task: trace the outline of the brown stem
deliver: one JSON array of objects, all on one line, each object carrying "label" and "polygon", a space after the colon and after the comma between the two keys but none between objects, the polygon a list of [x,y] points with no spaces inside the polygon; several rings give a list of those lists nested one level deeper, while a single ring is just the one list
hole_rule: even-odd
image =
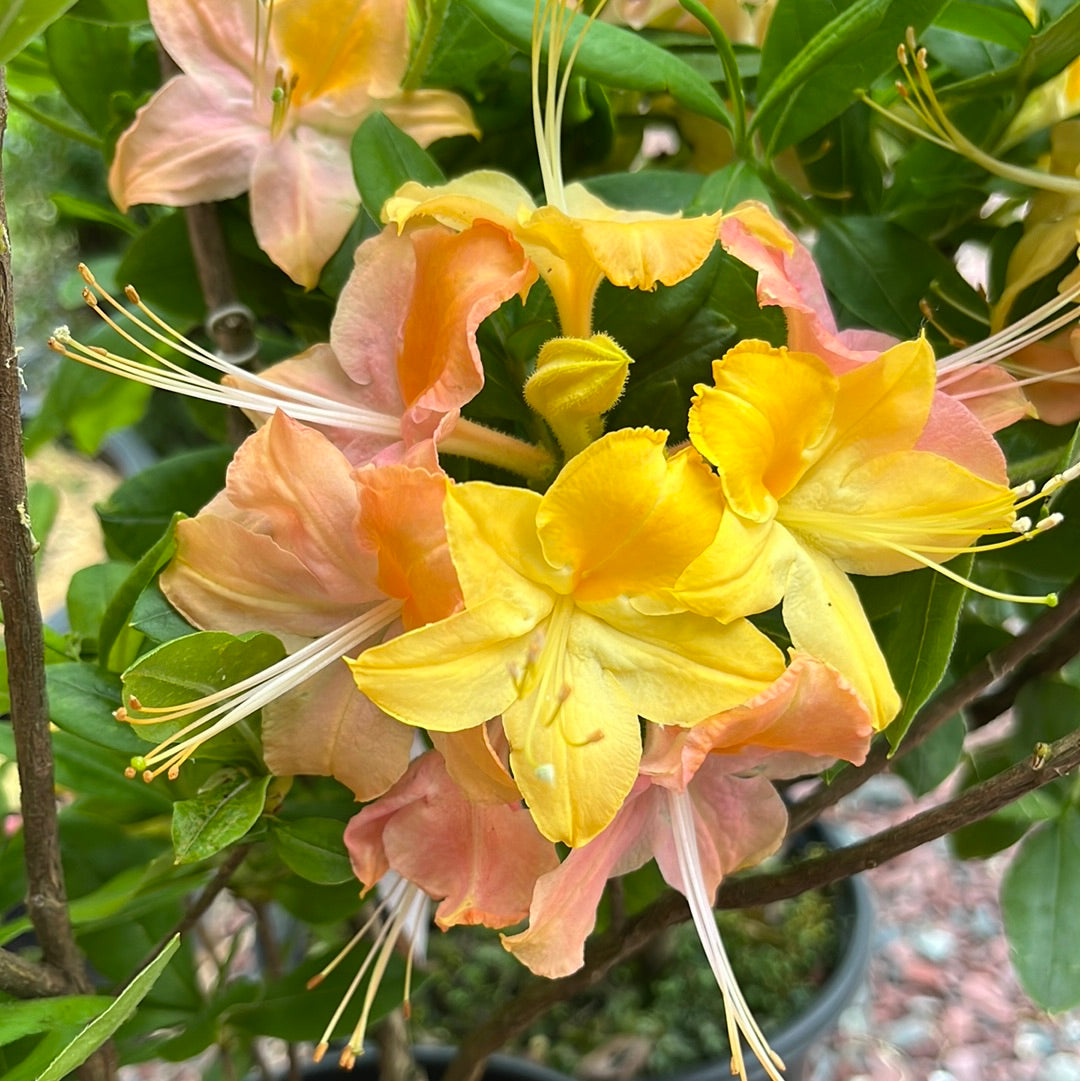
[{"label": "brown stem", "polygon": [[0,990],[20,998],[34,998],[65,994],[70,988],[69,981],[64,974],[49,966],[28,962],[17,954],[0,948]]},{"label": "brown stem", "polygon": [[[1052,744],[1049,754],[1023,761],[951,799],[854,845],[829,852],[782,871],[729,879],[720,886],[714,906],[720,908],[740,908],[762,905],[826,885],[873,867],[990,814],[1080,766],[1080,730]],[[533,979],[517,997],[463,1040],[461,1049],[442,1081],[476,1081],[485,1059],[556,1004],[600,982],[612,967],[631,956],[667,927],[687,919],[690,913],[682,895],[672,890],[616,931],[599,937],[587,947],[585,965],[575,973],[557,980]]]},{"label": "brown stem", "polygon": [[[68,991],[88,992],[92,990],[70,923],[59,845],[59,824],[54,788],[54,770],[45,690],[42,621],[36,593],[33,560],[35,545],[26,511],[26,480],[23,462],[20,399],[21,374],[15,341],[14,301],[10,245],[2,171],[0,167],[0,593],[9,676],[10,710],[19,780],[28,890],[25,904],[47,966],[64,976]],[[115,1076],[114,1054],[108,1045],[94,1054],[78,1071],[82,1081],[108,1081]],[[6,81],[0,67],[0,162],[7,119]]]},{"label": "brown stem", "polygon": [[949,686],[920,710],[896,755],[890,756],[888,742],[882,737],[876,742],[862,766],[846,768],[828,784],[824,783],[791,808],[788,832],[795,832],[816,819],[826,809],[885,769],[893,759],[911,752],[951,717],[980,697],[987,688],[1016,669],[1035,652],[1066,631],[1073,635],[1080,621],[1080,581],[1076,581],[1064,592],[1057,607],[1049,610],[1012,641],[991,653],[957,681]]},{"label": "brown stem", "polygon": [[[35,545],[27,515],[20,409],[20,371],[16,353],[11,263],[2,175],[0,175],[0,601],[2,605],[10,685],[11,715],[21,789],[21,801],[28,881],[27,909],[46,962],[67,975],[71,988],[90,990],[69,921],[60,855],[53,764],[45,690],[42,624],[36,593],[33,560]],[[6,120],[6,92],[0,70],[0,152]]]}]

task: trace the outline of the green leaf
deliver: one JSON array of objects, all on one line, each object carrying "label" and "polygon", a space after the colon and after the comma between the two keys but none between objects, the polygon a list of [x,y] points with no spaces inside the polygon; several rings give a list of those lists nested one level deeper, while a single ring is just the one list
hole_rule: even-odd
[{"label": "green leaf", "polygon": [[27,1035],[44,1032],[61,1025],[80,1025],[101,1013],[113,1001],[109,996],[73,995],[32,1001],[6,1002],[0,1012],[0,1045],[8,1044]]},{"label": "green leaf", "polygon": [[921,32],[945,4],[940,0],[781,0],[772,17],[762,51],[762,66],[758,81],[759,103],[750,128],[761,133],[769,157],[811,134],[852,105],[858,93],[897,65],[896,51],[909,25]]},{"label": "green leaf", "polygon": [[71,12],[71,17],[93,22],[98,22],[112,25],[142,23],[149,20],[146,0],[78,0]]},{"label": "green leaf", "polygon": [[438,165],[411,137],[395,125],[383,113],[375,113],[366,119],[354,135],[351,145],[351,161],[362,204],[375,221],[379,221],[382,206],[406,181],[411,180],[430,186],[445,183],[445,177]]},{"label": "green leaf", "polygon": [[7,64],[28,42],[61,16],[76,0],[8,0],[0,15],[0,66]]},{"label": "green leaf", "polygon": [[119,752],[128,758],[145,750],[145,744],[128,725],[119,723],[112,714],[121,703],[120,677],[102,670],[96,663],[51,664],[45,671],[51,721],[60,728],[94,744]]},{"label": "green leaf", "polygon": [[1080,1004],[1080,957],[1075,946],[1080,939],[1080,907],[1075,902],[1080,893],[1080,809],[1071,806],[1058,818],[1042,826],[1023,841],[1003,880],[1001,895],[1004,926],[1017,975],[1025,991],[1037,1004],[1050,1011],[1066,1010]]},{"label": "green leaf", "polygon": [[183,515],[179,512],[174,514],[161,538],[144,554],[115,593],[102,617],[98,643],[100,656],[111,671],[122,671],[132,662],[141,642],[141,635],[128,626],[128,621],[139,598],[158,573],[172,557],[176,549],[175,527]]},{"label": "green leaf", "polygon": [[[928,569],[903,575],[903,600],[898,616],[880,636],[880,643],[889,665],[890,672],[903,703],[899,714],[885,731],[893,752],[899,746],[915,715],[940,683],[948,667],[966,587],[935,571]],[[970,573],[974,557],[964,556],[950,562],[949,567],[962,576]]]},{"label": "green leaf", "polygon": [[[185,705],[220,691],[261,672],[283,659],[285,652],[280,642],[269,634],[254,632],[239,636],[207,631],[200,632],[167,642],[139,658],[123,675],[123,701],[128,704],[133,696],[142,706],[159,708]],[[205,706],[180,720],[138,725],[137,730],[147,741],[158,742],[213,707]]]},{"label": "green leaf", "polygon": [[[718,121],[730,130],[732,125],[728,109],[710,83],[682,60],[629,30],[598,21],[592,25],[583,40],[573,68],[574,74],[617,88],[660,94],[667,93],[686,108]],[[464,0],[464,4],[497,35],[528,55],[530,53],[533,16],[532,5],[516,0]],[[575,42],[586,22],[580,14],[575,17],[568,34],[568,43]]]},{"label": "green leaf", "polygon": [[247,834],[262,813],[267,788],[271,779],[269,775],[250,777],[236,771],[229,771],[223,781],[195,798],[177,802],[174,806],[172,834],[176,865],[194,863],[210,857]]},{"label": "green leaf", "polygon": [[916,337],[923,325],[924,318],[919,305],[924,298],[953,298],[947,314],[939,306],[936,317],[959,331],[962,336],[974,339],[983,328],[958,324],[964,308],[975,313],[985,309],[985,303],[959,275],[954,265],[925,240],[889,222],[875,218],[850,215],[840,219],[826,219],[813,253],[828,289],[859,324],[904,338]]},{"label": "green leaf", "polygon": [[86,567],[74,573],[69,584],[67,596],[67,611],[72,630],[81,637],[89,648],[95,650],[103,617],[111,601],[131,571],[129,563],[109,562]]},{"label": "green leaf", "polygon": [[131,219],[109,206],[65,193],[57,192],[50,196],[51,201],[61,216],[78,221],[87,221],[106,225],[130,235],[138,235],[139,229]]},{"label": "green leaf", "polygon": [[334,885],[352,880],[354,876],[344,842],[342,823],[335,819],[310,817],[292,821],[272,820],[270,824],[270,837],[277,854],[290,869],[307,880],[325,885]]},{"label": "green leaf", "polygon": [[83,1062],[112,1036],[121,1025],[135,1013],[138,1005],[148,993],[179,947],[180,937],[176,934],[159,956],[140,972],[104,1012],[84,1028],[79,1034],[50,1064],[37,1081],[60,1081]]},{"label": "green leaf", "polygon": [[106,134],[114,118],[111,102],[113,92],[125,89],[130,74],[131,54],[127,29],[123,27],[101,25],[74,19],[63,19],[52,25],[46,35],[47,56],[54,78],[66,98],[98,134]]},{"label": "green leaf", "polygon": [[153,642],[163,643],[196,633],[196,628],[186,621],[167,601],[157,584],[153,583],[141,594],[136,603],[131,616],[131,626]]},{"label": "green leaf", "polygon": [[136,562],[162,537],[177,511],[192,516],[224,486],[226,468],[231,458],[231,450],[225,447],[212,447],[178,454],[152,466],[121,484],[109,498],[95,507],[110,550]]},{"label": "green leaf", "polygon": [[992,42],[1019,53],[1026,48],[1033,34],[1032,25],[1013,0],[949,0],[935,20],[935,26],[983,41]]}]

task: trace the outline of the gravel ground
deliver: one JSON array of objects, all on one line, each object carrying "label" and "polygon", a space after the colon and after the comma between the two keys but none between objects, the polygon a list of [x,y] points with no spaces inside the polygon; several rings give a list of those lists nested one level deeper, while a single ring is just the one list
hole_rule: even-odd
[{"label": "gravel ground", "polygon": [[[1080,1081],[1080,1009],[1051,1017],[1032,1003],[1016,983],[1002,931],[998,891],[1010,855],[1004,852],[987,861],[960,862],[950,857],[944,840],[925,845],[865,874],[876,902],[877,927],[868,985],[841,1018],[838,1033],[812,1056],[803,1081]],[[855,839],[874,833],[921,810],[898,779],[885,776],[873,780],[832,814],[832,820]]]}]

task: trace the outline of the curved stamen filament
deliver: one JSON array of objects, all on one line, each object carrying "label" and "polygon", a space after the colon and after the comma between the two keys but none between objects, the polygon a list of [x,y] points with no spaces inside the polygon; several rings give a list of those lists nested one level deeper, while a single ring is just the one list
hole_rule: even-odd
[{"label": "curved stamen filament", "polygon": [[667,794],[678,862],[686,896],[700,941],[721,991],[726,1017],[728,1036],[732,1053],[731,1073],[746,1081],[746,1069],[740,1041],[744,1038],[771,1081],[784,1081],[779,1071],[785,1068],[783,1060],[770,1047],[745,1001],[728,959],[705,888],[693,818],[691,798],[685,791],[668,790]]},{"label": "curved stamen filament", "polygon": [[[117,720],[135,725],[158,724],[178,720],[208,707],[215,707],[165,739],[147,755],[134,758],[126,773],[132,778],[139,772],[147,783],[163,772],[174,780],[182,764],[207,740],[231,727],[330,665],[389,625],[399,614],[402,602],[392,599],[381,602],[365,613],[264,670],[208,696],[178,706],[149,707],[129,698],[130,708],[122,707],[115,712]],[[131,711],[149,716],[132,717]]]},{"label": "curved stamen filament", "polygon": [[400,879],[394,886],[373,915],[328,966],[308,983],[309,989],[321,982],[354,948],[372,925],[381,919],[385,912],[392,911],[390,918],[382,921],[371,948],[349,986],[322,1035],[313,1055],[315,1062],[319,1062],[328,1050],[330,1037],[366,975],[371,970],[360,1018],[345,1049],[341,1052],[340,1065],[349,1070],[362,1050],[364,1038],[374,1000],[396,946],[403,932],[408,936],[407,971],[405,995],[403,1002],[407,1009],[409,976],[415,944],[414,933],[424,915],[427,897],[416,885]]}]

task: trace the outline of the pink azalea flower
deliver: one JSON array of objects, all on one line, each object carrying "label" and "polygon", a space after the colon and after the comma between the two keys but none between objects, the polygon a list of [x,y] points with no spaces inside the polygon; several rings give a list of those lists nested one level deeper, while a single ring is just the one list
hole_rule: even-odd
[{"label": "pink azalea flower", "polygon": [[443,136],[477,132],[467,104],[455,94],[437,90],[400,91],[407,65],[409,44],[405,4],[398,0],[360,0],[344,9],[332,0],[277,0],[269,6],[257,0],[149,0],[150,16],[158,37],[183,73],[168,81],[138,113],[134,123],[119,139],[109,180],[112,197],[122,209],[139,202],[179,206],[230,198],[249,190],[253,228],[260,246],[293,280],[310,289],[325,263],[341,244],[360,206],[350,160],[350,139],[365,117],[380,109],[424,145]]},{"label": "pink azalea flower", "polygon": [[[521,802],[472,803],[450,777],[438,752],[429,752],[416,759],[393,789],[355,815],[346,828],[345,839],[355,874],[367,891],[392,877],[382,908],[387,914],[372,950],[324,1033],[315,1053],[316,1062],[325,1053],[329,1036],[369,967],[371,974],[359,1022],[341,1057],[341,1066],[350,1067],[362,1047],[371,1006],[390,954],[399,938],[414,936],[429,899],[438,903],[433,917],[440,928],[473,923],[500,929],[524,919],[535,882],[559,864],[553,844],[542,837]],[[353,945],[355,938],[317,979],[335,967]]]},{"label": "pink azalea flower", "polygon": [[526,931],[502,938],[505,947],[536,973],[552,978],[570,974],[584,963],[584,943],[595,924],[596,910],[608,878],[627,873],[654,857],[666,881],[689,899],[695,925],[724,997],[733,1056],[732,1072],[745,1077],[740,1046],[740,1031],[771,1077],[777,1080],[776,1060],[747,1008],[729,967],[710,906],[723,875],[756,864],[777,850],[786,832],[787,813],[768,776],[793,776],[816,770],[839,757],[859,764],[865,757],[872,730],[867,710],[848,683],[830,667],[803,655],[798,657],[771,687],[747,703],[686,730],[648,725],[645,751],[638,781],[611,824],[591,842],[573,850],[557,869],[537,880]]}]

